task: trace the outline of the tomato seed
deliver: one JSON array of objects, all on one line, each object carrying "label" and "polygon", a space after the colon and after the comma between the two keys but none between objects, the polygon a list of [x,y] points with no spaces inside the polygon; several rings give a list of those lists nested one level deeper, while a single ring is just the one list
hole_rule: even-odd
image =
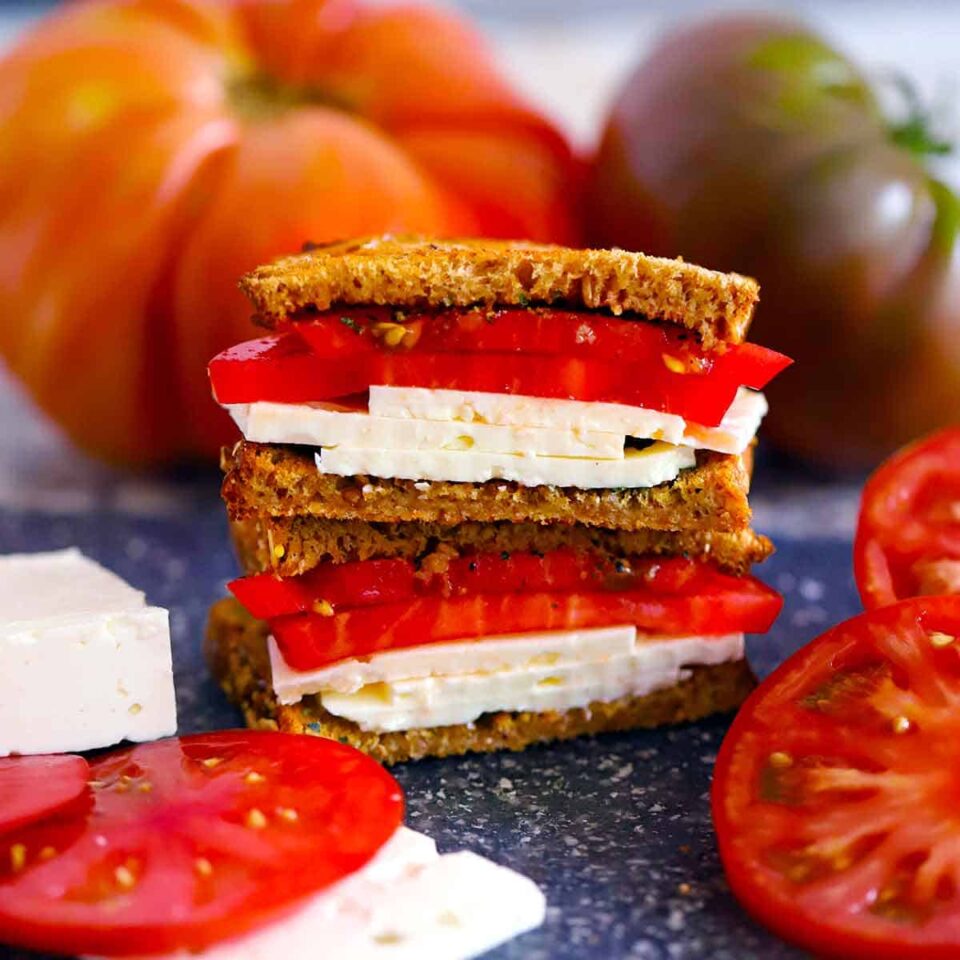
[{"label": "tomato seed", "polygon": [[263,812],[257,808],[251,808],[246,815],[245,823],[248,828],[257,830],[265,828],[268,823],[267,819]]},{"label": "tomato seed", "polygon": [[9,848],[11,867],[14,872],[18,872],[23,869],[26,863],[26,848],[24,844],[16,843]]},{"label": "tomato seed", "polygon": [[251,785],[263,782],[265,779],[262,775],[255,771],[251,771],[244,777],[244,782]]}]

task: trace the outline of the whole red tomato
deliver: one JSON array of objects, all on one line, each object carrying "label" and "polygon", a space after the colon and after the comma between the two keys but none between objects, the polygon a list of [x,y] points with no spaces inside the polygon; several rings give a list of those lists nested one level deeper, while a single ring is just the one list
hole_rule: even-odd
[{"label": "whole red tomato", "polygon": [[793,357],[797,363],[772,386],[768,433],[782,446],[801,455],[842,467],[873,462],[914,436],[955,420],[960,409],[960,265],[956,241],[960,217],[958,198],[932,176],[926,155],[946,148],[930,136],[917,105],[904,121],[893,125],[883,115],[874,92],[851,63],[800,24],[780,17],[747,14],[705,20],[667,36],[629,79],[614,105],[587,186],[590,240],[692,259],[715,268],[741,271],[759,278],[763,295],[753,333],[757,339]]},{"label": "whole red tomato", "polygon": [[205,365],[218,350],[250,336],[249,307],[235,287],[239,274],[305,242],[398,231],[573,241],[573,161],[563,138],[507,88],[474,30],[450,14],[415,6],[372,6],[356,0],[92,0],[67,6],[47,19],[0,63],[0,352],[40,404],[83,448],[115,461],[150,464],[211,453],[226,423],[210,398]]}]

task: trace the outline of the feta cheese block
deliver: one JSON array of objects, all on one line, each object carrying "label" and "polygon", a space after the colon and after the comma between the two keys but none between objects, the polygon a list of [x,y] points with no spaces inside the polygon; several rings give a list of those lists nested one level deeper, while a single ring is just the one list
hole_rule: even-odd
[{"label": "feta cheese block", "polygon": [[0,699],[0,755],[80,751],[107,746],[123,740],[144,741],[175,734],[177,723],[167,611],[147,605],[143,594],[75,549],[54,552],[0,557],[0,674],[3,678],[3,695]]},{"label": "feta cheese block", "polygon": [[466,452],[386,450],[325,449],[316,454],[316,464],[321,473],[350,477],[363,474],[383,478],[474,483],[498,480],[512,481],[524,486],[540,486],[573,487],[581,489],[650,487],[674,480],[681,471],[697,464],[694,449],[653,442],[647,448],[626,450],[623,460],[608,460]]},{"label": "feta cheese block", "polygon": [[621,448],[625,437],[662,440],[668,443],[731,454],[741,454],[754,438],[769,407],[763,394],[748,388],[741,388],[718,426],[710,427],[688,422],[677,415],[623,404],[546,398],[506,394],[408,387],[370,386],[368,410],[371,417],[535,427],[572,431],[582,436],[612,434],[620,438]]},{"label": "feta cheese block", "polygon": [[502,943],[543,923],[546,901],[537,886],[524,876],[467,851],[440,855],[432,839],[402,826],[365,867],[309,900],[292,913],[259,930],[211,947],[199,954],[180,954],[176,957],[200,957],[209,960],[317,960],[322,956],[355,960],[464,960],[482,955]]},{"label": "feta cheese block", "polygon": [[483,714],[502,711],[562,711],[631,696],[641,696],[679,683],[688,676],[690,666],[715,664],[744,659],[744,635],[657,637],[641,634],[632,625],[572,631],[558,631],[439,644],[381,653],[358,660],[344,661],[316,671],[294,671],[286,664],[273,638],[269,642],[274,689],[281,703],[296,702],[304,696],[316,694],[324,710],[354,722],[364,731],[384,732],[472,723]]}]

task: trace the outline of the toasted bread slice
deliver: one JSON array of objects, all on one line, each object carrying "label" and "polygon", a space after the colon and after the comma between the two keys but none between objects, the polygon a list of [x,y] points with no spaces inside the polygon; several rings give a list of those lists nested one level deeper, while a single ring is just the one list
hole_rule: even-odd
[{"label": "toasted bread slice", "polygon": [[321,736],[347,743],[388,764],[431,756],[437,757],[501,750],[519,751],[531,745],[581,736],[696,720],[713,713],[733,710],[747,697],[756,682],[745,660],[692,668],[689,677],[678,684],[643,696],[632,696],[562,712],[502,712],[487,714],[470,724],[378,734],[361,730],[355,723],[328,713],[313,696],[293,706],[279,705],[274,697],[266,645],[267,625],[250,617],[234,599],[223,599],[211,608],[204,650],[213,673],[230,700],[240,707],[250,727]]},{"label": "toasted bread slice", "polygon": [[270,570],[282,577],[302,574],[322,563],[339,563],[385,557],[402,557],[418,561],[441,547],[451,553],[521,551],[542,553],[565,547],[580,550],[593,550],[611,558],[651,554],[659,556],[690,556],[714,561],[720,569],[738,576],[748,573],[752,565],[767,559],[773,548],[769,540],[750,529],[728,533],[709,531],[611,531],[580,525],[520,523],[467,523],[451,526],[434,523],[371,523],[355,520],[333,520],[311,517],[260,517],[231,522],[231,533],[245,573],[251,574]]},{"label": "toasted bread slice", "polygon": [[752,457],[699,452],[696,467],[681,472],[675,480],[652,488],[592,490],[543,486],[525,487],[511,482],[494,480],[481,484],[380,479],[366,476],[344,477],[319,472],[311,449],[241,442],[221,454],[225,476],[222,492],[231,520],[259,516],[304,516],[386,523],[417,521],[450,525],[470,521],[491,522],[581,524],[622,531],[661,530],[739,531],[748,528],[751,514],[747,501]]},{"label": "toasted bread slice", "polygon": [[312,248],[305,252],[258,268],[241,279],[240,286],[253,303],[259,323],[271,328],[301,312],[325,311],[336,305],[385,305],[410,308],[466,307],[480,304],[518,306],[555,304],[573,308],[599,309],[682,325],[697,334],[708,349],[721,341],[736,343],[744,341],[759,294],[756,281],[739,275],[719,273],[687,263],[618,250],[579,250],[531,242],[488,240],[431,240],[422,238],[385,236],[347,241]]}]

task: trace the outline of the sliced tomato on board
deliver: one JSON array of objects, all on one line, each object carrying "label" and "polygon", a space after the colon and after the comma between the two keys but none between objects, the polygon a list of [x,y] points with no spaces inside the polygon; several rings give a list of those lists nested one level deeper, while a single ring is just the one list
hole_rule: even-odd
[{"label": "sliced tomato on board", "polygon": [[702,634],[719,635],[735,632],[766,632],[778,614],[783,601],[777,593],[751,577],[732,577],[713,571],[690,580],[684,588],[670,592],[647,589],[583,592],[528,592],[516,594],[478,594],[447,598],[425,597],[368,607],[359,607],[330,615],[302,614],[272,619],[270,627],[286,662],[296,670],[312,670],[352,657],[446,641],[480,639],[488,636],[586,628],[613,625],[635,625],[647,633],[670,636]]},{"label": "sliced tomato on board", "polygon": [[262,401],[304,403],[336,399],[366,391],[372,385],[381,385],[474,391],[554,398],[619,403],[672,413],[707,427],[717,425],[732,402],[741,383],[726,376],[674,372],[661,362],[645,364],[583,359],[571,356],[534,356],[511,353],[429,353],[377,351],[350,357],[317,358],[295,334],[278,334],[239,344],[215,356],[208,368],[214,395],[222,405]]},{"label": "sliced tomato on board", "polygon": [[960,593],[960,427],[953,427],[939,432],[905,448],[887,461],[872,475],[864,488],[854,549],[854,565],[858,588],[865,607],[871,609],[911,596],[931,594]]},{"label": "sliced tomato on board", "polygon": [[93,802],[82,815],[46,821],[0,836],[0,943],[49,952],[102,955],[158,954],[198,950],[258,926],[295,907],[299,901],[363,867],[403,821],[403,797],[397,782],[378,764],[352,748],[323,738],[238,731],[163,740],[105,756],[92,763]]},{"label": "sliced tomato on board", "polygon": [[88,795],[90,775],[88,763],[82,757],[73,755],[52,755],[0,758],[0,835],[47,817],[75,804]]},{"label": "sliced tomato on board", "polygon": [[434,554],[418,572],[412,562],[402,558],[376,559],[338,564],[322,564],[302,575],[282,578],[268,572],[233,580],[228,588],[252,615],[264,620],[297,613],[323,612],[327,615],[337,610],[391,603],[420,596],[451,597],[481,594],[644,589],[654,592],[675,593],[690,589],[691,583],[705,592],[715,588],[717,573],[713,568],[687,557],[654,558],[648,557],[611,561],[591,552],[563,548],[541,554],[526,552],[478,553],[452,557]]},{"label": "sliced tomato on board", "polygon": [[874,960],[953,960],[960,955],[960,774],[956,745],[960,729],[960,596],[920,597],[866,613],[833,628],[791,657],[759,687],[740,710],[718,754],[712,794],[713,814],[721,857],[734,893],[751,914],[782,936],[823,957]]},{"label": "sliced tomato on board", "polygon": [[695,336],[679,326],[631,320],[583,311],[569,311],[550,308],[449,310],[436,312],[397,311],[388,307],[349,307],[291,324],[288,329],[304,340],[318,357],[335,358],[385,350],[433,353],[520,353],[524,355],[572,356],[588,359],[658,365],[692,374],[710,373],[759,390],[792,362],[782,354],[755,344],[731,345],[717,351],[704,351]]}]

